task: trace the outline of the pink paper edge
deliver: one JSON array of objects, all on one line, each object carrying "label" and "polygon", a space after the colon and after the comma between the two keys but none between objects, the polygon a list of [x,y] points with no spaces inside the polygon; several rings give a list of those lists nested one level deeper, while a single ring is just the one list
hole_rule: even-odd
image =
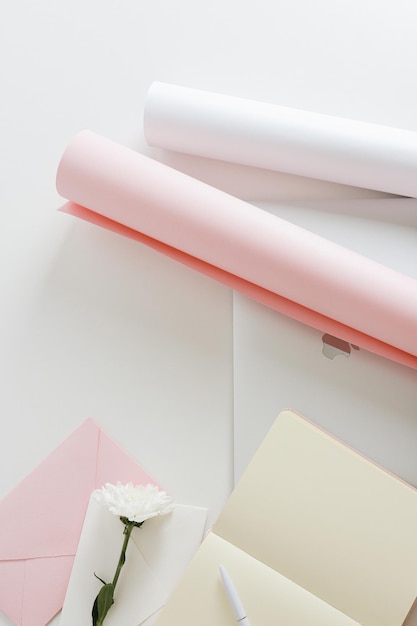
[{"label": "pink paper edge", "polygon": [[153,249],[219,282],[284,315],[324,333],[328,333],[353,345],[358,346],[370,352],[411,368],[417,370],[417,357],[330,318],[250,282],[150,237],[94,212],[82,206],[72,202],[66,202],[59,210],[110,231],[144,244]]}]

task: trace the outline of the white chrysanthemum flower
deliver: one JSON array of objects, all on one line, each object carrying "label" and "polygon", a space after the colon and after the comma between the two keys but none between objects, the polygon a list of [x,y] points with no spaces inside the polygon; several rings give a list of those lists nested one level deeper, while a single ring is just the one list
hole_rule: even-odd
[{"label": "white chrysanthemum flower", "polygon": [[135,486],[131,483],[124,485],[119,482],[115,485],[107,482],[102,488],[94,491],[94,497],[100,503],[107,506],[112,513],[120,517],[139,524],[150,518],[160,515],[164,515],[172,511],[174,507],[173,499],[164,491],[160,490],[156,485],[149,484]]}]

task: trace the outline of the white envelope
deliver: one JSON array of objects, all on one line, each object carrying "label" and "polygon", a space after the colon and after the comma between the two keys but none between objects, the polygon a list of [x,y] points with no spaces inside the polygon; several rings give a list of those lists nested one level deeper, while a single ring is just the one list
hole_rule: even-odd
[{"label": "white envelope", "polygon": [[[114,603],[106,617],[106,626],[137,626],[142,625],[151,626],[201,542],[204,532],[207,514],[207,509],[177,504],[172,513],[146,521],[141,528],[134,529],[127,548],[126,557],[115,592]],[[92,626],[91,612],[94,601],[102,585],[94,573],[106,582],[111,582],[115,572],[123,542],[123,525],[119,519],[91,497],[84,524],[64,604],[59,620],[59,626]]]}]

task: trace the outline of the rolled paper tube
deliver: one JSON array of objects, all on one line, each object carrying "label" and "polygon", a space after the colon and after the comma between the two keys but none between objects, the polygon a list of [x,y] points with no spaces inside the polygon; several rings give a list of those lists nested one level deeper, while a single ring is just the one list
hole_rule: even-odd
[{"label": "rolled paper tube", "polygon": [[146,98],[144,116],[144,134],[149,145],[180,152],[338,183],[406,196],[417,197],[417,132],[327,115],[162,83],[156,82],[151,85]]},{"label": "rolled paper tube", "polygon": [[68,212],[142,242],[297,320],[371,351],[412,367],[417,367],[417,281],[326,239],[286,221],[141,154],[88,131],[83,131],[73,138],[63,155],[57,171],[57,191],[70,202],[64,207]]}]

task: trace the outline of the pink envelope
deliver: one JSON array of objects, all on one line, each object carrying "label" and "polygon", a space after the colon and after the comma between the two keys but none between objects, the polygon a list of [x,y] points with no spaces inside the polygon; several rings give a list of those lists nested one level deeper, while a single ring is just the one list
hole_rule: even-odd
[{"label": "pink envelope", "polygon": [[156,483],[152,478],[107,435],[102,431],[92,419],[88,419],[77,429],[7,495],[0,503],[0,608],[17,626],[43,626],[53,618],[62,607],[91,492],[106,482]]}]

